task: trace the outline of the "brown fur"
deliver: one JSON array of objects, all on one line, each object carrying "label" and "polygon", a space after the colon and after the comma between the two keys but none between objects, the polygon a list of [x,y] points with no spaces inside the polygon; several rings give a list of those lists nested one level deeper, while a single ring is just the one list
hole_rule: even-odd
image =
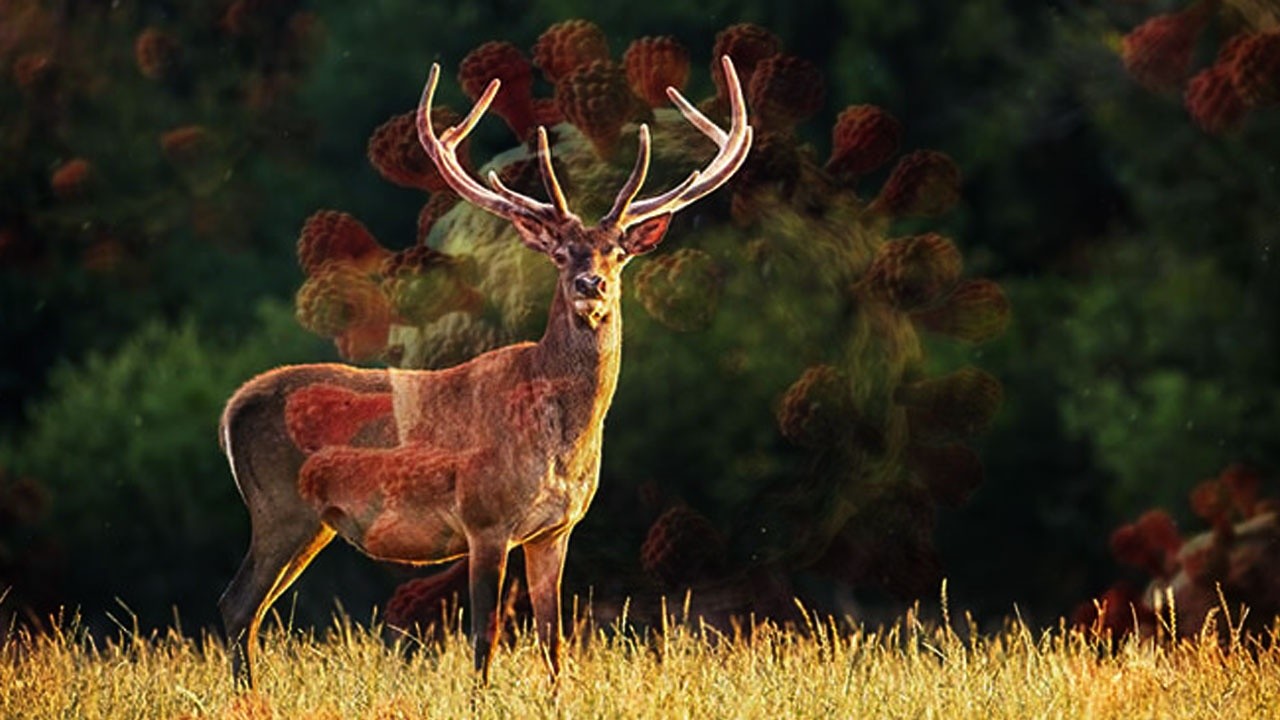
[{"label": "brown fur", "polygon": [[535,626],[553,676],[558,673],[561,641],[560,586],[569,533],[585,513],[598,485],[604,420],[618,381],[621,338],[621,272],[630,257],[652,250],[661,241],[673,213],[722,185],[740,168],[752,143],[744,99],[730,58],[721,59],[729,92],[732,127],[724,133],[677,93],[671,95],[682,113],[721,148],[706,168],[666,194],[636,201],[651,159],[648,127],[640,127],[637,163],[609,213],[591,229],[570,212],[553,170],[547,133],[538,128],[540,168],[552,205],[501,188],[482,186],[463,169],[455,150],[498,92],[499,80],[491,82],[465,121],[437,136],[431,124],[431,102],[441,70],[433,64],[416,118],[419,140],[444,179],[463,199],[510,220],[522,242],[550,257],[560,271],[546,331],[541,340],[497,349],[441,371],[365,370],[341,365],[305,365],[275,369],[249,381],[227,402],[219,437],[250,514],[253,532],[248,555],[219,602],[230,641],[234,672],[252,682],[257,629],[267,609],[336,534],[372,556],[407,562],[432,564],[467,555],[475,666],[486,680],[498,626],[498,608],[509,549],[522,545]]},{"label": "brown fur", "polygon": [[[220,602],[231,641],[236,672],[253,674],[254,635],[265,611],[327,542],[338,535],[374,558],[426,565],[471,556],[473,619],[477,626],[477,668],[486,672],[492,644],[487,632],[509,547],[526,545],[528,578],[540,632],[548,644],[553,672],[559,668],[559,580],[568,533],[583,515],[597,487],[604,420],[616,386],[621,352],[620,277],[624,260],[612,240],[589,236],[574,243],[575,261],[563,264],[546,331],[540,341],[496,349],[455,367],[437,371],[356,368],[331,364],[282,367],[252,379],[230,398],[221,422],[221,440],[252,519],[253,537],[248,556]],[[586,274],[602,276],[610,291],[584,314],[574,310],[573,279]]]}]

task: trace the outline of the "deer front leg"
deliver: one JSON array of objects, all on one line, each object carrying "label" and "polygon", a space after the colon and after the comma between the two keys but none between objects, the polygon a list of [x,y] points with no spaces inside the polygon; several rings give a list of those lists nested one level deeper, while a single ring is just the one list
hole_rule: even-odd
[{"label": "deer front leg", "polygon": [[505,538],[500,541],[485,538],[469,537],[469,585],[475,668],[481,675],[482,682],[487,685],[494,646],[497,641],[502,619],[499,611],[509,546]]},{"label": "deer front leg", "polygon": [[561,662],[562,629],[561,584],[570,531],[564,530],[548,536],[538,538],[524,545],[526,572],[530,598],[534,614],[535,627],[553,682],[558,678]]}]

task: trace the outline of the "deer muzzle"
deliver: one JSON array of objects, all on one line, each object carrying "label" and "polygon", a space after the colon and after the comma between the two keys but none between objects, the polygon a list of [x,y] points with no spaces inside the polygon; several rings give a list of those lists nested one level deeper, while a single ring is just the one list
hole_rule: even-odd
[{"label": "deer muzzle", "polygon": [[595,300],[603,299],[606,287],[604,278],[594,274],[583,274],[575,278],[573,285],[576,294],[581,298]]},{"label": "deer muzzle", "polygon": [[607,286],[604,278],[593,273],[584,273],[575,277],[572,282],[572,305],[576,314],[593,328],[609,313],[609,304],[606,297]]}]

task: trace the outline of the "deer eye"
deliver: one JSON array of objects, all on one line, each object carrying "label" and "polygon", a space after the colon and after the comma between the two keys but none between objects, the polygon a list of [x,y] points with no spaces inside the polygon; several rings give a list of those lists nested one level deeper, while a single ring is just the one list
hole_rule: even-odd
[{"label": "deer eye", "polygon": [[557,248],[552,252],[551,257],[554,263],[558,265],[563,265],[568,261],[569,257],[568,252],[562,248]]}]

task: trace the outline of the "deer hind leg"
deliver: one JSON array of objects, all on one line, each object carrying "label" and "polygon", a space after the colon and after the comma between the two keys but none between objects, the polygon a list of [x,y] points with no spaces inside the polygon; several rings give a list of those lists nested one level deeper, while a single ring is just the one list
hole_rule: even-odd
[{"label": "deer hind leg", "polygon": [[296,579],[319,551],[333,539],[335,532],[315,519],[298,523],[283,523],[264,526],[257,523],[250,548],[239,570],[218,602],[227,635],[234,677],[239,684],[247,681],[250,688],[257,687],[255,668],[258,630],[268,609]]},{"label": "deer hind leg", "polygon": [[524,545],[527,579],[537,635],[553,682],[558,678],[561,664],[562,627],[561,584],[569,536],[569,531],[561,531],[546,537],[540,537]]},{"label": "deer hind leg", "polygon": [[502,620],[500,612],[501,596],[509,548],[507,540],[496,541],[469,536],[469,587],[475,670],[481,674],[482,683],[487,684],[494,647],[497,641]]}]

